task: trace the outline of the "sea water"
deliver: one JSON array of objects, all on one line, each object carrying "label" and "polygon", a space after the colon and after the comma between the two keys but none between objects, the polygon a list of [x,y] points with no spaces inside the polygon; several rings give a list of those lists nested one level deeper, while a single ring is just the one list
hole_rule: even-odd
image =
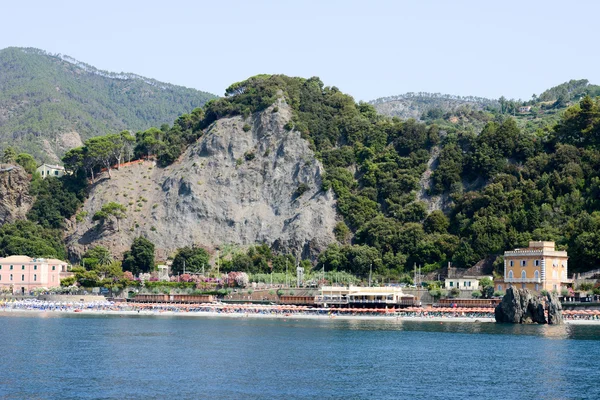
[{"label": "sea water", "polygon": [[373,399],[600,399],[600,326],[514,326],[489,323],[470,323],[398,321],[367,321],[283,319],[86,316],[55,316],[50,313],[40,316],[0,317],[0,399]]}]

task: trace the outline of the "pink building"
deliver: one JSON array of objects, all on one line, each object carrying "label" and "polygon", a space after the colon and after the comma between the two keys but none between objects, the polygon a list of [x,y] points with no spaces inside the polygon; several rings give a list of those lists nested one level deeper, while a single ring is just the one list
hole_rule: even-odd
[{"label": "pink building", "polygon": [[37,288],[48,288],[60,286],[60,280],[73,274],[68,271],[68,263],[57,259],[32,258],[27,256],[19,255],[14,255],[0,259],[0,291],[10,291],[16,294],[25,294]]}]

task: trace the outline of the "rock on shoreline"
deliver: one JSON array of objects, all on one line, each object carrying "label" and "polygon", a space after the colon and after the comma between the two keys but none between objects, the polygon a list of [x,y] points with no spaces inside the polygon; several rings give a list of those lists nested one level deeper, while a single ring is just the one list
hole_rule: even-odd
[{"label": "rock on shoreline", "polygon": [[[555,294],[548,293],[545,298],[533,293],[527,289],[523,289],[509,288],[504,296],[502,301],[495,309],[495,318],[497,323],[508,323],[529,324],[533,323],[558,325],[564,323],[562,315],[562,307],[560,302]],[[548,315],[548,319],[546,319],[545,310],[547,305]]]}]

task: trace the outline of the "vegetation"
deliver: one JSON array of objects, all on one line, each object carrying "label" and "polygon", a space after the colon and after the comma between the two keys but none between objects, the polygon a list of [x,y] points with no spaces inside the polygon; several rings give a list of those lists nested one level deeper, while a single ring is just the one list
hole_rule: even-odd
[{"label": "vegetation", "polygon": [[161,82],[131,74],[116,74],[99,70],[65,56],[52,55],[37,49],[26,48],[8,48],[0,51],[0,108],[9,108],[12,116],[0,125],[0,150],[14,144],[41,161],[52,161],[52,155],[42,146],[43,138],[52,144],[52,150],[59,156],[63,154],[61,135],[76,131],[84,140],[112,131],[119,131],[125,129],[140,130],[170,122],[179,115],[202,105],[216,96],[203,92]]},{"label": "vegetation", "polygon": [[171,268],[172,274],[193,273],[199,273],[203,271],[208,271],[210,268],[209,260],[210,256],[205,249],[198,247],[192,247],[186,246],[178,250],[173,260],[173,263]]},{"label": "vegetation", "polygon": [[100,211],[96,212],[93,217],[93,221],[99,221],[100,225],[104,226],[108,222],[114,230],[114,226],[115,224],[118,232],[120,229],[119,220],[126,218],[126,207],[121,204],[114,202],[110,202],[103,205]]},{"label": "vegetation", "polygon": [[140,273],[146,273],[154,270],[155,265],[155,247],[153,243],[142,236],[135,238],[132,244],[130,250],[124,253],[122,265],[125,271],[129,271],[136,275]]},{"label": "vegetation", "polygon": [[[299,131],[322,161],[326,170],[322,189],[336,192],[338,212],[344,219],[336,225],[335,234],[339,242],[331,245],[319,256],[317,270],[348,272],[363,277],[374,273],[382,279],[410,280],[406,273],[416,263],[423,266],[423,272],[431,271],[451,261],[458,267],[468,267],[489,255],[500,254],[506,249],[525,246],[529,240],[555,240],[560,248],[569,250],[571,271],[590,270],[600,263],[600,255],[597,244],[600,240],[600,108],[598,100],[586,95],[597,90],[589,84],[565,84],[571,99],[584,96],[561,114],[513,117],[518,102],[501,101],[482,110],[462,114],[464,124],[452,125],[434,112],[426,122],[408,121],[378,115],[370,104],[358,103],[334,87],[325,87],[318,78],[303,79],[276,75],[260,75],[232,85],[225,96],[178,118],[172,127],[152,128],[132,136],[124,132],[86,141],[82,147],[69,151],[64,159],[65,166],[76,173],[74,177],[92,178],[103,167],[108,169],[131,157],[156,157],[160,165],[168,165],[216,119],[233,115],[247,117],[272,105],[281,93],[294,112],[288,128]],[[255,274],[281,273],[297,264],[294,256],[275,254],[265,244],[221,257],[219,261],[221,272],[242,271]],[[39,192],[52,204],[51,198],[65,191],[49,213],[36,206],[30,216],[46,229],[60,228],[61,221],[73,215],[85,189],[64,181],[39,184]],[[440,153],[428,195],[446,196],[449,207],[429,213],[427,205],[419,200],[416,192],[424,190],[420,182],[434,149]],[[176,256],[178,269],[199,268],[207,257],[199,249],[187,248]],[[117,222],[126,215],[124,207],[117,203],[108,203],[94,216],[94,220]],[[544,98],[558,97],[551,106],[557,108],[560,88],[539,96]],[[482,284],[482,297],[493,296],[493,285]],[[60,251],[50,244],[41,252]],[[300,186],[296,195],[301,195],[309,188]],[[48,237],[48,231],[35,231],[42,237]],[[5,156],[13,159],[16,152],[8,151]]]},{"label": "vegetation", "polygon": [[[291,125],[307,139],[326,167],[323,190],[332,188],[337,195],[338,209],[353,236],[350,243],[331,245],[319,258],[319,265],[328,270],[342,269],[364,276],[372,269],[380,273],[398,276],[415,263],[423,264],[425,270],[435,269],[449,261],[460,267],[470,266],[490,254],[499,254],[506,249],[526,245],[530,239],[556,240],[559,246],[570,251],[572,270],[587,270],[600,262],[600,255],[593,244],[600,238],[600,221],[596,190],[600,188],[598,140],[599,118],[597,101],[587,97],[567,110],[555,125],[529,126],[507,115],[516,104],[487,109],[479,135],[472,124],[442,132],[435,122],[419,123],[413,120],[403,121],[378,115],[371,105],[355,102],[334,87],[325,87],[318,78],[307,79],[260,75],[232,85],[226,92],[227,97],[207,103],[201,127],[207,126],[216,119],[230,115],[249,115],[274,103],[279,90],[295,111]],[[416,193],[433,145],[441,147],[439,164],[433,175],[433,194],[448,195],[452,202],[446,212],[427,213],[425,205],[417,200]]]}]

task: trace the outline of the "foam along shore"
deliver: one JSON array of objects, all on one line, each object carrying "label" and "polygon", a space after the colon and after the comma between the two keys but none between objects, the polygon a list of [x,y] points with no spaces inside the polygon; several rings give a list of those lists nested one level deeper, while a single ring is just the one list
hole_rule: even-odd
[{"label": "foam along shore", "polygon": [[[102,302],[94,303],[55,303],[32,300],[17,302],[0,303],[0,316],[29,316],[33,315],[56,316],[72,315],[89,316],[136,316],[159,317],[196,317],[306,319],[372,320],[391,321],[396,320],[442,322],[495,322],[492,309],[485,312],[462,311],[444,312],[430,308],[414,308],[399,310],[331,309],[296,306],[242,304],[233,305],[216,303],[194,304],[155,304]],[[587,324],[600,325],[600,319],[596,316],[566,316],[564,324]]]}]

